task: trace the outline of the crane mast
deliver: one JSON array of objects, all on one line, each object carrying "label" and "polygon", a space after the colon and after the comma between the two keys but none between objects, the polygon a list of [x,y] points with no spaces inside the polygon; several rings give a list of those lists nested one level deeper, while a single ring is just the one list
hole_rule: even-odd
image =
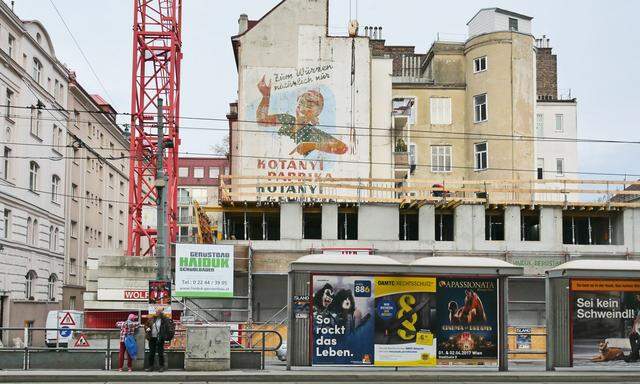
[{"label": "crane mast", "polygon": [[[165,249],[169,250],[168,245],[175,242],[177,234],[177,197],[179,133],[181,40],[181,0],[134,0],[133,48],[129,188],[128,237],[127,256],[154,256],[154,250],[157,244],[158,226],[166,224],[165,238],[167,242]],[[164,146],[162,168],[166,177],[166,212],[165,223],[150,224],[147,219],[156,217],[158,195],[155,184],[157,170],[158,134],[158,125],[164,126]],[[158,113],[158,106],[160,98],[162,107],[162,113]],[[157,120],[162,116],[163,124]]]}]

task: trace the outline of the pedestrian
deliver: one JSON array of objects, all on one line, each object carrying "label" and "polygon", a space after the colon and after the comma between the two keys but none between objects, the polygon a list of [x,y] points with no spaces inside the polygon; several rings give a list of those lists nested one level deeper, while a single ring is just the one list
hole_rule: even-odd
[{"label": "pedestrian", "polygon": [[[625,362],[637,362],[640,358],[640,308],[636,310],[637,315],[632,324],[630,333],[628,338],[630,343],[631,351],[629,355],[625,357]],[[637,302],[640,302],[640,295],[636,295]]]},{"label": "pedestrian", "polygon": [[158,372],[164,372],[164,345],[165,341],[170,341],[173,336],[171,320],[163,314],[163,307],[157,307],[154,315],[150,317],[146,330],[148,341],[149,339],[149,355],[147,372],[153,371],[155,364],[155,355],[158,354]]},{"label": "pedestrian", "polygon": [[130,354],[127,350],[125,343],[125,339],[129,336],[134,336],[137,329],[140,325],[137,321],[137,315],[133,314],[129,314],[127,321],[121,321],[116,323],[116,327],[120,328],[119,360],[118,361],[118,371],[122,371],[124,362],[125,355],[126,353],[127,359],[128,371],[132,372],[132,358]]}]

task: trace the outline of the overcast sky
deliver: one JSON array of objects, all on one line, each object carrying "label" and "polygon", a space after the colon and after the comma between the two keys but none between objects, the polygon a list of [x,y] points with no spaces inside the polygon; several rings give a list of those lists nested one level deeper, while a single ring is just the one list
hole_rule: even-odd
[{"label": "overcast sky", "polygon": [[[497,6],[534,17],[533,32],[536,37],[547,34],[558,57],[559,89],[570,90],[578,99],[578,137],[633,140],[640,141],[640,69],[640,24],[636,22],[640,9],[640,1],[592,1],[546,0],[458,1],[440,2],[420,0],[360,0],[358,10],[359,25],[381,25],[388,43],[415,45],[420,53],[426,51],[438,34],[455,39],[465,38],[467,21],[481,8]],[[280,0],[183,0],[182,116],[225,118],[229,103],[237,98],[237,74],[229,37],[237,32],[238,14],[247,13],[250,19],[258,19]],[[53,0],[67,22],[109,93],[112,104],[120,112],[130,112],[133,0]],[[95,79],[48,0],[15,0],[15,12],[23,19],[37,19],[43,22],[51,35],[58,58],[78,74],[79,80],[89,92],[105,93]],[[580,171],[640,174],[640,145],[602,144],[579,144]],[[206,131],[182,130],[182,151],[206,153],[224,136],[227,122],[183,120],[182,127],[198,126],[216,128],[221,131]],[[349,0],[331,0],[330,28],[333,33],[345,34],[349,11]]]}]

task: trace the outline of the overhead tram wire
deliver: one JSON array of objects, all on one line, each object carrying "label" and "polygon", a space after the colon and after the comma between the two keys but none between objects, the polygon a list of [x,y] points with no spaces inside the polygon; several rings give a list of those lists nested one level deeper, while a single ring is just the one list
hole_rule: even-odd
[{"label": "overhead tram wire", "polygon": [[[456,132],[436,130],[411,129],[411,133],[442,134],[464,136],[471,136],[476,139],[479,136],[483,137],[500,138],[505,138],[506,140],[529,141],[567,142],[588,143],[629,144],[640,145],[640,139],[636,140],[619,140],[607,139],[577,138],[561,138],[545,136],[513,135],[509,134],[487,133]],[[120,112],[113,113],[102,111],[76,110],[70,110],[62,108],[51,108],[41,107],[37,109],[71,113],[76,112],[103,115],[130,116],[130,113]],[[393,128],[375,127],[353,127],[346,125],[338,125],[316,124],[317,127],[344,129],[369,130],[381,130],[387,132],[393,131]],[[211,121],[228,123],[228,118],[198,117],[186,117],[180,116],[181,120]],[[204,127],[197,127],[181,126],[181,129],[188,129],[210,131],[229,131],[228,127],[224,128]],[[257,120],[236,120],[237,123],[260,124]],[[255,130],[237,129],[234,131],[247,132],[270,132],[263,130]],[[32,109],[32,106],[11,106],[11,108],[24,109]],[[116,125],[128,127],[128,124],[115,122]],[[457,137],[453,139],[465,140],[469,138],[461,137]],[[389,137],[386,135],[374,135],[374,137]],[[0,104],[0,108],[7,107],[7,104]],[[359,136],[369,136],[369,134],[355,134]],[[104,124],[93,122],[91,123],[100,125],[104,127]],[[304,125],[299,122],[292,125]],[[444,138],[437,136],[430,136],[433,138]],[[154,125],[148,125],[149,129]]]},{"label": "overhead tram wire", "polygon": [[109,101],[113,102],[113,99],[95,70],[76,38],[72,32],[68,24],[54,2],[54,0],[49,0],[52,6],[71,37],[74,43],[78,49],[88,66],[90,70],[94,76],[105,93],[105,95],[109,100]]}]

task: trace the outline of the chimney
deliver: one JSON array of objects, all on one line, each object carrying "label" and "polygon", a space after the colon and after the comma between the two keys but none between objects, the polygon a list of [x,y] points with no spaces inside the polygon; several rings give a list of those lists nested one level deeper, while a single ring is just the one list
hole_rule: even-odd
[{"label": "chimney", "polygon": [[557,56],[552,53],[552,48],[550,45],[550,41],[545,35],[540,39],[536,39],[536,74],[537,96],[538,100],[557,100],[558,96],[557,85]]},{"label": "chimney", "polygon": [[246,14],[241,14],[238,21],[239,27],[239,34],[241,34],[248,30],[248,15]]}]

